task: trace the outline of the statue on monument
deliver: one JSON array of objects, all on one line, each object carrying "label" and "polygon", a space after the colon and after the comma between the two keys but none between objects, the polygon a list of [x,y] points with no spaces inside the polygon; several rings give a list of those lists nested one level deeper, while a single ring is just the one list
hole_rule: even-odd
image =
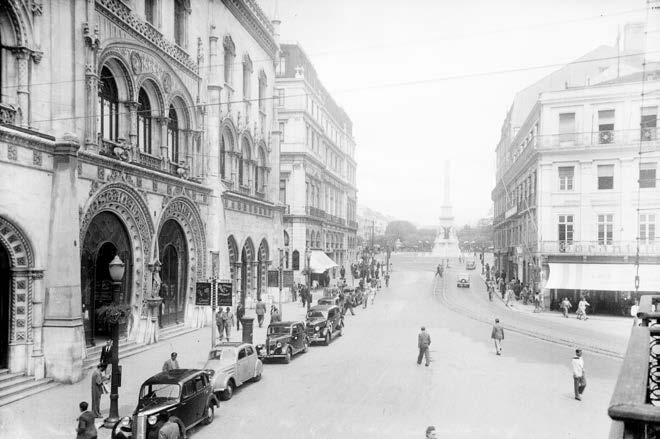
[{"label": "statue on monument", "polygon": [[457,257],[461,254],[458,245],[458,241],[454,225],[454,220],[450,198],[450,168],[449,161],[445,161],[444,184],[444,199],[441,208],[441,214],[439,218],[439,226],[432,253],[435,256],[443,256],[444,258]]}]

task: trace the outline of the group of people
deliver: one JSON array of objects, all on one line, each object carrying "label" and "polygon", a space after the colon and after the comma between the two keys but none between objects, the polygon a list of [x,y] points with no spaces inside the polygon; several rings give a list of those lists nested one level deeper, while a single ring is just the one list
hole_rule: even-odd
[{"label": "group of people", "polygon": [[[588,318],[586,310],[590,305],[584,296],[581,296],[576,310],[576,318],[579,320],[587,320]],[[560,304],[560,308],[562,309],[563,315],[567,319],[569,311],[572,307],[570,300],[566,297],[564,297]]]}]

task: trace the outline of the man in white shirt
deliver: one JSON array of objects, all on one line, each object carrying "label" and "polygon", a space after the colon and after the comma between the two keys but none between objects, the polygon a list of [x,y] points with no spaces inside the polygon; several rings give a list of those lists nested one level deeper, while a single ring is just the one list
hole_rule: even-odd
[{"label": "man in white shirt", "polygon": [[572,364],[574,384],[574,394],[576,400],[581,400],[581,395],[586,387],[586,377],[584,367],[584,362],[582,356],[582,349],[576,349],[576,353],[572,360]]}]

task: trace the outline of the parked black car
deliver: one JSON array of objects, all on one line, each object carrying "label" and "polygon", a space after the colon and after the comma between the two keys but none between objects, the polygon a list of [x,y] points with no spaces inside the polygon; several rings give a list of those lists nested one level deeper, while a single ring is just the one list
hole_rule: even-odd
[{"label": "parked black car", "polygon": [[335,305],[319,305],[311,307],[306,316],[306,331],[309,338],[310,342],[322,341],[327,346],[334,336],[341,336],[344,323],[339,307]]},{"label": "parked black car", "polygon": [[292,356],[301,352],[307,352],[309,344],[309,339],[305,331],[305,326],[304,322],[298,321],[288,321],[284,322],[271,323],[268,327],[267,332],[267,336],[265,344],[261,344],[256,347],[257,353],[260,359],[264,361],[268,359],[281,358],[287,365],[291,360]]},{"label": "parked black car", "polygon": [[333,296],[329,297],[322,297],[318,299],[317,304],[320,305],[335,305],[339,306],[340,305],[340,301],[338,296]]},{"label": "parked black car", "polygon": [[168,372],[162,372],[151,377],[142,384],[140,391],[138,404],[132,417],[124,417],[113,427],[111,437],[115,439],[146,439],[152,429],[161,428],[157,423],[159,414],[165,412],[176,418],[180,428],[181,437],[185,437],[185,432],[200,423],[210,424],[214,418],[214,412],[219,403],[215,395],[207,372],[203,370],[189,369],[176,369]]}]

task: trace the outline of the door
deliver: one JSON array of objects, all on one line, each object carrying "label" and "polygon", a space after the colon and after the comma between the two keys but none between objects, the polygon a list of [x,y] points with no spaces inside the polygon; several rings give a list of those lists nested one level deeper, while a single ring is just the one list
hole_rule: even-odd
[{"label": "door", "polygon": [[197,418],[196,395],[194,380],[189,380],[182,385],[182,394],[180,406],[178,410],[179,416],[183,423],[187,427],[194,423]]},{"label": "door", "polygon": [[2,245],[0,245],[0,369],[7,368],[8,364],[8,354],[10,331],[10,318],[11,310],[10,308],[11,302],[10,298],[11,294],[11,280],[10,261],[8,253]]},{"label": "door", "polygon": [[302,327],[302,326],[298,324],[294,324],[292,328],[292,344],[294,347],[295,352],[302,350],[303,346]]},{"label": "door", "polygon": [[247,366],[248,360],[246,347],[239,349],[237,364],[237,378],[240,383],[241,384],[248,379],[246,371],[247,371]]},{"label": "door", "polygon": [[185,308],[188,251],[183,230],[175,220],[167,220],[163,225],[159,234],[159,247],[161,251],[162,266],[161,271],[161,284],[160,295],[163,300],[161,307],[160,326],[164,327],[184,322]]}]

